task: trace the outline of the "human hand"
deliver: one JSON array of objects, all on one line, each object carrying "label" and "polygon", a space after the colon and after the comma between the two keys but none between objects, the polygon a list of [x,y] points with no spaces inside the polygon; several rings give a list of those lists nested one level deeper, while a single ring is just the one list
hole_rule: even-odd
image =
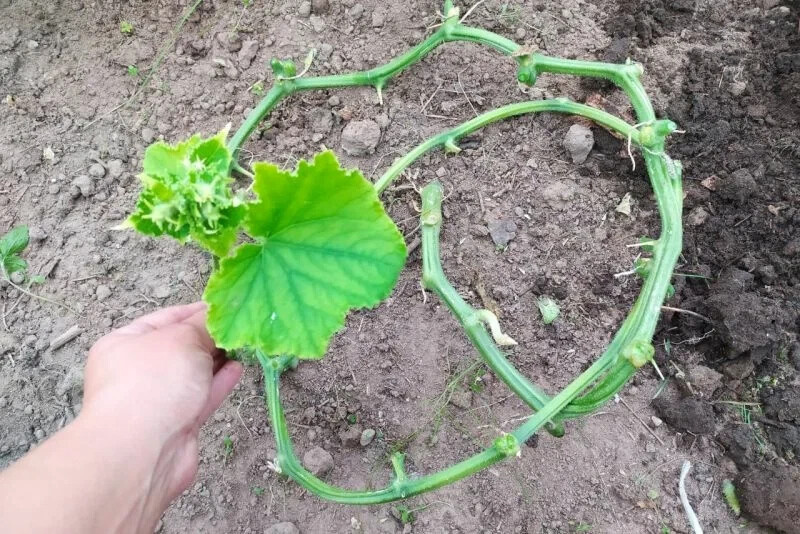
[{"label": "human hand", "polygon": [[167,308],[142,317],[102,338],[91,348],[85,371],[84,400],[81,416],[96,421],[105,421],[104,430],[125,433],[132,440],[139,440],[143,456],[152,464],[150,506],[159,513],[193,481],[198,466],[198,432],[200,427],[220,405],[241,377],[242,367],[240,363],[225,359],[224,353],[216,348],[205,327],[205,306],[202,302],[189,305]]}]

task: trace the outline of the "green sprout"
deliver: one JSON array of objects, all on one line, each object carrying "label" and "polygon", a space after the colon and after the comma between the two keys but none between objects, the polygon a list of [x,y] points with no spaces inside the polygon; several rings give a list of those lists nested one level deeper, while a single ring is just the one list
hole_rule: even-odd
[{"label": "green sprout", "polygon": [[121,20],[119,26],[120,32],[125,35],[130,35],[134,32],[134,28],[133,24],[129,21],[125,20]]},{"label": "green sprout", "polygon": [[542,321],[546,326],[554,322],[560,313],[560,308],[554,300],[546,296],[542,296],[537,299],[537,305],[542,317]]},{"label": "green sprout", "polygon": [[127,70],[128,75],[132,77],[136,77],[139,76],[139,70],[137,66],[135,65],[128,65]]},{"label": "green sprout", "polygon": [[264,495],[266,491],[263,487],[258,486],[254,486],[251,488],[251,492],[254,496],[259,497],[260,497]]},{"label": "green sprout", "polygon": [[[636,63],[614,64],[551,57],[537,53],[493,32],[463,24],[459,9],[449,0],[443,6],[444,19],[426,39],[391,61],[363,72],[307,77],[314,55],[309,53],[299,74],[293,61],[274,59],[271,64],[275,82],[228,140],[227,129],[208,139],[197,135],[174,146],[159,141],[146,150],[141,177],[142,191],[134,211],[124,225],[150,236],[169,236],[182,243],[195,242],[214,256],[215,266],[202,297],[208,305],[207,327],[217,346],[234,354],[252,353],[262,372],[266,400],[277,452],[273,467],[320,498],[347,504],[379,504],[405,499],[446,486],[504,460],[513,461],[520,453],[520,446],[544,428],[557,438],[565,435],[563,421],[591,414],[611,399],[653,355],[652,339],[680,252],[682,237],[682,198],[681,165],[664,152],[666,137],[678,127],[667,119],[658,119],[641,82],[642,67]],[[661,220],[661,235],[646,243],[648,258],[635,267],[643,282],[638,298],[602,355],[553,397],[522,374],[499,347],[516,344],[509,336],[503,335],[497,317],[489,310],[475,309],[453,287],[443,269],[440,250],[443,186],[435,180],[421,189],[421,232],[422,282],[451,312],[487,367],[534,413],[515,429],[495,437],[485,449],[438,472],[411,477],[405,472],[403,453],[395,452],[389,458],[394,477],[384,488],[365,490],[342,489],[324,482],[306,470],[295,453],[279,392],[280,378],[303,361],[323,358],[334,333],[341,329],[350,310],[375,307],[390,295],[404,266],[407,253],[403,237],[380,201],[380,194],[422,156],[438,148],[458,158],[458,141],[486,126],[509,118],[544,112],[577,115],[607,129],[642,150]],[[330,150],[298,163],[292,171],[267,162],[254,162],[245,169],[239,161],[240,150],[280,102],[298,92],[356,86],[373,86],[380,98],[389,81],[447,42],[468,42],[489,46],[517,63],[517,80],[532,86],[543,72],[607,79],[628,95],[636,117],[634,125],[597,108],[560,98],[519,102],[493,109],[429,138],[394,161],[373,184],[356,169],[344,169]],[[251,179],[250,186],[234,192],[234,173]],[[558,315],[551,309],[543,320]],[[231,440],[225,454],[234,452]]]},{"label": "green sprout", "polygon": [[224,436],[222,441],[223,451],[223,458],[226,463],[233,455],[234,453],[234,444],[232,438],[229,436]]}]

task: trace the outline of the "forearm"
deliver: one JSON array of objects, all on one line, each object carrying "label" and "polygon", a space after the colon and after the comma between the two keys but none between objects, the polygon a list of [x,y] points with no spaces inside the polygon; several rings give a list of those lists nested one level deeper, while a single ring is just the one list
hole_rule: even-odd
[{"label": "forearm", "polygon": [[168,501],[168,491],[159,472],[159,466],[170,460],[163,458],[163,447],[128,428],[123,433],[113,429],[127,426],[126,422],[114,420],[99,414],[83,414],[74,421],[25,457],[0,474],[0,531],[10,534],[67,533],[151,533]]}]

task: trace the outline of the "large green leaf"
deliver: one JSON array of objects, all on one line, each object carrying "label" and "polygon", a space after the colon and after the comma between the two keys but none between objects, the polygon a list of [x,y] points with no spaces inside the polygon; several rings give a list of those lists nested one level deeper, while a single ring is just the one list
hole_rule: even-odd
[{"label": "large green leaf", "polygon": [[126,223],[142,233],[155,236],[168,235],[182,242],[192,239],[218,256],[225,256],[236,242],[236,233],[245,211],[242,200],[231,192],[229,170],[231,162],[231,155],[225,144],[227,133],[227,128],[212,138],[204,139],[197,135],[174,146],[159,141],[146,149],[143,164],[143,172],[140,177],[144,187],[137,202],[136,209]]},{"label": "large green leaf", "polygon": [[405,262],[406,250],[402,236],[383,208],[372,185],[356,170],[341,170],[333,152],[327,151],[316,156],[313,162],[300,161],[294,173],[282,171],[272,164],[256,163],[253,189],[259,200],[248,204],[244,224],[248,232],[257,242],[242,245],[221,262],[220,269],[211,276],[203,297],[208,304],[208,328],[219,347],[230,350],[247,347],[260,350],[269,355],[289,354],[303,358],[318,358],[324,355],[331,336],[343,326],[346,314],[350,309],[374,306],[389,295]]}]

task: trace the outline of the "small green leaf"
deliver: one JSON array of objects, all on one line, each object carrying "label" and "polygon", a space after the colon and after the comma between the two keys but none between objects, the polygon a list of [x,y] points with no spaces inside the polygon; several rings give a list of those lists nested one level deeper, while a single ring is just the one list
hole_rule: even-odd
[{"label": "small green leaf", "polygon": [[652,262],[650,258],[637,258],[634,262],[634,272],[643,279],[647,279],[652,269]]},{"label": "small green leaf", "polygon": [[2,264],[5,271],[9,275],[16,272],[23,272],[27,270],[28,265],[26,261],[18,256],[13,254],[6,257],[2,259]]},{"label": "small green leaf", "polygon": [[231,155],[225,143],[227,133],[227,128],[210,139],[203,139],[196,135],[184,142],[174,146],[161,142],[154,143],[146,150],[140,177],[144,187],[137,202],[136,209],[126,223],[143,234],[157,236],[168,235],[182,242],[192,239],[218,256],[225,256],[236,242],[236,233],[245,213],[243,201],[230,190],[232,180],[228,172],[231,162]]},{"label": "small green leaf", "polygon": [[230,257],[223,259],[219,270],[211,276],[203,297],[209,305],[208,328],[219,347],[229,350],[246,347],[260,350],[268,355],[290,354],[302,358],[319,358],[324,355],[331,336],[343,326],[346,313],[353,308],[373,307],[389,295],[405,262],[406,250],[402,235],[385,212],[372,185],[356,170],[342,170],[332,152],[327,151],[317,155],[312,162],[300,161],[294,173],[286,172],[269,163],[255,163],[253,190],[259,199],[247,205],[244,226],[257,242],[240,245]]},{"label": "small green leaf", "polygon": [[31,284],[43,284],[45,281],[45,277],[41,275],[35,275],[29,278],[29,280]]},{"label": "small green leaf", "polygon": [[741,507],[738,498],[736,494],[735,485],[729,479],[725,479],[722,483],[722,492],[725,500],[735,515],[738,516],[741,514]]},{"label": "small green leaf", "polygon": [[560,312],[560,308],[554,300],[546,296],[538,297],[537,305],[541,314],[543,323],[547,325],[551,324],[558,316]]},{"label": "small green leaf", "polygon": [[132,23],[126,20],[122,20],[120,23],[120,32],[126,35],[130,35],[134,32],[134,27]]},{"label": "small green leaf", "polygon": [[13,254],[19,254],[26,248],[29,242],[29,232],[28,227],[23,225],[16,227],[11,230],[0,239],[0,256],[7,256]]},{"label": "small green leaf", "polygon": [[7,275],[17,272],[24,272],[27,268],[27,262],[18,256],[28,246],[29,240],[29,232],[28,227],[23,225],[16,227],[11,230],[0,239],[0,271],[3,271]]}]

